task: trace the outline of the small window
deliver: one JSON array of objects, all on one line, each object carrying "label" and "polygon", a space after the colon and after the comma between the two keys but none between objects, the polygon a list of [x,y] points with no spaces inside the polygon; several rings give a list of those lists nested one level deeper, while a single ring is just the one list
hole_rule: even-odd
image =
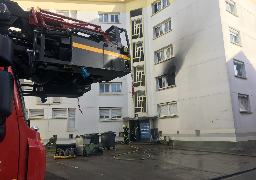
[{"label": "small window", "polygon": [[56,108],[52,109],[53,118],[67,118],[67,109],[65,108]]},{"label": "small window", "polygon": [[73,139],[73,134],[69,134],[69,139]]},{"label": "small window", "polygon": [[99,14],[99,22],[112,23],[119,23],[119,14],[109,14],[105,13],[107,14]]},{"label": "small window", "polygon": [[29,113],[30,116],[28,117],[33,118],[44,118],[44,109],[30,109],[29,112]]},{"label": "small window", "polygon": [[158,104],[157,111],[158,109],[158,117],[174,116],[177,116],[178,115],[177,102],[175,101],[171,102],[173,103],[168,103]]},{"label": "small window", "polygon": [[[161,1],[160,1],[156,2],[156,3],[152,5],[152,10],[153,12],[152,11],[153,14],[160,10],[161,10],[162,6],[161,8]],[[165,3],[166,5],[166,2]]]},{"label": "small window", "polygon": [[60,103],[60,99],[62,98],[58,97],[53,97],[53,103]]},{"label": "small window", "polygon": [[244,62],[239,61],[235,60],[234,61],[234,68],[235,76],[246,78],[246,74]]},{"label": "small window", "polygon": [[233,43],[237,44],[241,44],[240,39],[240,35],[239,31],[236,30],[232,28],[230,28],[230,41]]},{"label": "small window", "polygon": [[171,20],[167,20],[169,21],[165,21],[161,23],[162,24],[156,26],[155,28],[154,26],[154,36],[155,38],[171,30]]},{"label": "small window", "polygon": [[116,94],[121,93],[121,83],[100,83],[100,91],[99,89],[100,94],[105,94],[103,93],[110,94]]},{"label": "small window", "polygon": [[121,119],[122,117],[122,109],[120,108],[99,108],[100,118],[101,119]]},{"label": "small window", "polygon": [[251,112],[251,110],[249,96],[244,94],[238,94],[239,104],[240,108],[240,112]]},{"label": "small window", "polygon": [[162,77],[157,77],[156,80],[156,87],[157,85],[156,89],[158,90],[162,88],[166,88],[168,85],[167,77],[165,76],[160,76]]},{"label": "small window", "polygon": [[68,125],[67,129],[70,130],[75,129],[75,110],[77,109],[73,108],[68,108]]},{"label": "small window", "polygon": [[231,12],[235,14],[236,14],[236,9],[235,2],[234,2],[231,0],[226,0],[226,10]]}]

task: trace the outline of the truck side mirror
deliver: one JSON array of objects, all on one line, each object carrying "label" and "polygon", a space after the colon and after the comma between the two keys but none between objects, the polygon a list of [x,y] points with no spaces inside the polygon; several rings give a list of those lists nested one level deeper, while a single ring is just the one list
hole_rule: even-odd
[{"label": "truck side mirror", "polygon": [[14,88],[14,82],[12,74],[8,72],[0,70],[0,116],[1,118],[6,117],[8,117],[12,114],[13,108]]}]

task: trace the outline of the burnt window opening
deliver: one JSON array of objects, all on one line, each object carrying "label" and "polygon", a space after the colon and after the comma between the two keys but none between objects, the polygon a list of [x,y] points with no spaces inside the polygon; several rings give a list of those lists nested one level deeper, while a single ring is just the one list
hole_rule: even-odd
[{"label": "burnt window opening", "polygon": [[175,66],[171,66],[168,70],[168,74],[157,77],[156,78],[156,90],[157,90],[168,87],[169,86],[175,86],[175,74],[176,68]]},{"label": "burnt window opening", "polygon": [[244,62],[239,61],[235,60],[233,61],[234,65],[234,68],[235,76],[246,78],[246,75],[245,66]]}]

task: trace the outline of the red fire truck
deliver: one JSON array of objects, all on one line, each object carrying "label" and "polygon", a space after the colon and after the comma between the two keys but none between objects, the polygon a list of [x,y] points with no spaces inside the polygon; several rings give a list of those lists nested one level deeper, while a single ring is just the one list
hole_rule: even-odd
[{"label": "red fire truck", "polygon": [[[29,12],[25,11],[15,2],[7,0],[0,0],[0,180],[11,180],[15,179],[22,180],[42,180],[45,178],[46,160],[45,148],[40,142],[40,134],[29,127],[29,122],[26,116],[26,111],[23,96],[35,96],[40,97],[43,102],[49,97],[63,97],[76,98],[91,90],[91,84],[104,81],[109,81],[117,77],[121,77],[131,72],[128,37],[125,29],[112,26],[104,32],[100,26],[43,10],[39,8],[36,9],[32,8]],[[21,84],[19,79],[29,79],[35,82],[31,85]],[[127,44],[122,45],[120,36],[121,32],[125,34]],[[33,90],[27,91],[24,90],[23,86],[29,86]]]}]

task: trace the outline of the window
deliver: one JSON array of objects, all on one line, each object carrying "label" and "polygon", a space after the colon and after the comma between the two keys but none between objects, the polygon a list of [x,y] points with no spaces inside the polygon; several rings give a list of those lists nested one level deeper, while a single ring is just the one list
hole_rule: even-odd
[{"label": "window", "polygon": [[[77,19],[77,11],[73,10],[56,10],[56,13],[64,16],[70,17],[76,19]],[[72,22],[73,21],[69,20],[63,19],[68,22]]]},{"label": "window", "polygon": [[157,86],[157,90],[163,88],[167,87],[167,80],[166,76],[160,76],[162,77],[157,77],[156,80]]},{"label": "window", "polygon": [[155,28],[154,26],[154,38],[155,38],[171,30],[171,20],[167,20],[169,21],[166,21],[162,23],[161,24],[156,26]]},{"label": "window", "polygon": [[174,101],[170,103],[168,103],[158,104],[158,117],[176,116],[178,115],[177,104],[178,103]]},{"label": "window", "polygon": [[160,89],[169,87],[170,86],[175,86],[175,72],[170,72],[169,74],[157,77],[156,78],[156,90],[160,90]]},{"label": "window", "polygon": [[70,129],[75,129],[75,109],[73,108],[68,108],[68,129],[67,127],[68,131]]},{"label": "window", "polygon": [[69,134],[69,139],[73,139],[73,134]]},{"label": "window", "polygon": [[112,93],[110,94],[117,94],[119,93],[120,95],[121,91],[121,83],[100,83],[100,94],[104,94],[104,93],[108,94]]},{"label": "window", "polygon": [[161,0],[163,1],[159,1],[153,4],[152,5],[152,13],[154,14],[159,11],[163,8],[170,4],[170,1],[168,0]]},{"label": "window", "polygon": [[100,118],[101,119],[121,119],[122,117],[122,108],[99,108]]},{"label": "window", "polygon": [[232,28],[230,28],[230,40],[232,43],[241,44],[240,41],[240,35],[239,31],[236,30]]},{"label": "window", "polygon": [[28,117],[33,118],[44,118],[44,109],[30,109],[29,112],[29,113],[30,116]]},{"label": "window", "polygon": [[62,98],[58,97],[53,97],[53,103],[60,103],[60,99]]},{"label": "window", "polygon": [[236,14],[236,9],[235,2],[234,2],[231,0],[226,0],[226,10],[235,14]]},{"label": "window", "polygon": [[173,57],[173,49],[172,45],[168,47],[163,49],[156,52],[155,53],[155,63],[158,63],[162,61],[167,60]]},{"label": "window", "polygon": [[65,108],[53,108],[52,110],[53,116],[52,114],[53,118],[67,118],[67,109]]},{"label": "window", "polygon": [[244,94],[238,94],[239,104],[240,108],[240,112],[251,112],[250,102],[249,100],[249,96]]},{"label": "window", "polygon": [[99,22],[112,23],[119,23],[119,14],[109,14],[105,13],[107,14],[99,14]]},{"label": "window", "polygon": [[232,62],[234,62],[234,66],[235,76],[246,78],[246,74],[244,62],[239,61],[235,60]]}]

